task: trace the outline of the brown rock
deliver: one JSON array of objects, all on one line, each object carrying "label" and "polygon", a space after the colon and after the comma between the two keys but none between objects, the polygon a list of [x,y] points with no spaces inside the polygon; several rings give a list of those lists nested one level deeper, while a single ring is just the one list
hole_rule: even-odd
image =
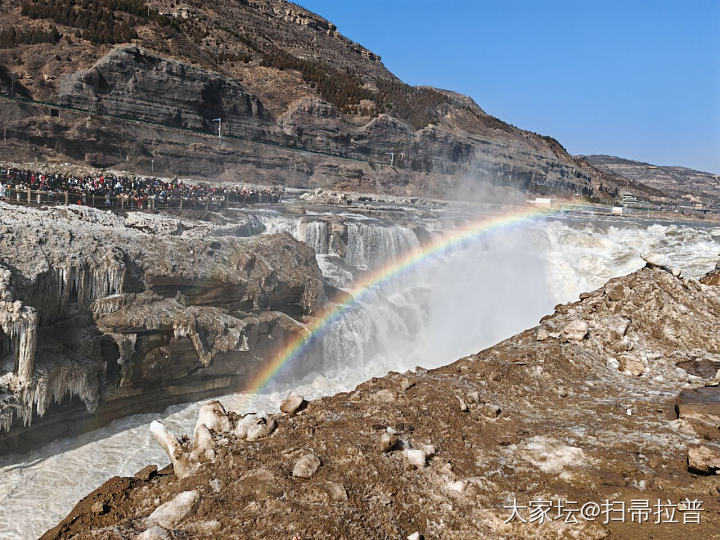
[{"label": "brown rock", "polygon": [[608,298],[612,301],[621,301],[625,294],[624,287],[621,283],[617,283],[613,285],[606,287],[606,294]]},{"label": "brown rock", "polygon": [[705,444],[693,447],[688,450],[688,471],[700,474],[713,474],[720,473],[720,445],[714,444]]},{"label": "brown rock", "polygon": [[676,403],[676,410],[680,418],[693,418],[704,417],[716,422],[720,425],[720,387],[715,386],[684,389],[678,396]]},{"label": "brown rock", "polygon": [[618,359],[619,365],[618,370],[629,375],[634,376],[639,376],[645,373],[646,370],[645,366],[641,360],[630,355],[621,355]]},{"label": "brown rock", "polygon": [[174,475],[174,469],[172,464],[169,464],[164,467],[158,470],[157,471],[157,475],[160,476],[167,476]]},{"label": "brown rock", "polygon": [[588,335],[589,325],[584,319],[576,319],[564,326],[562,330],[562,334],[567,340],[574,341],[582,341]]},{"label": "brown rock", "polygon": [[102,501],[98,501],[92,505],[90,509],[92,513],[100,515],[100,514],[104,514],[107,510],[106,504]]},{"label": "brown rock", "polygon": [[307,403],[302,396],[293,391],[292,391],[280,405],[280,410],[283,412],[292,416],[302,408]]},{"label": "brown rock", "polygon": [[498,405],[490,403],[486,403],[480,405],[478,409],[481,414],[486,417],[491,418],[496,418],[501,414],[501,409]]},{"label": "brown rock", "polygon": [[153,465],[148,465],[134,474],[134,478],[147,482],[158,474],[157,466]]},{"label": "brown rock", "polygon": [[396,435],[387,432],[387,431],[381,434],[378,446],[381,452],[388,452],[392,450],[396,445],[398,441]]},{"label": "brown rock", "polygon": [[704,358],[700,359],[685,361],[675,364],[690,374],[707,379],[711,379],[716,378],[720,364],[711,360]]},{"label": "brown rock", "polygon": [[293,477],[307,479],[311,479],[321,466],[322,462],[314,453],[307,453],[300,458],[294,465],[292,473]]}]

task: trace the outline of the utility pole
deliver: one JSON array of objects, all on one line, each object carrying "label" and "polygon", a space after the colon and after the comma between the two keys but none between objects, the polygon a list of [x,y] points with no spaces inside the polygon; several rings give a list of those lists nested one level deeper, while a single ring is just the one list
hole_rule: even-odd
[{"label": "utility pole", "polygon": [[154,173],[154,159],[151,159],[151,173]]},{"label": "utility pole", "polygon": [[222,131],[222,118],[213,119],[213,122],[218,122],[218,138],[221,139]]}]

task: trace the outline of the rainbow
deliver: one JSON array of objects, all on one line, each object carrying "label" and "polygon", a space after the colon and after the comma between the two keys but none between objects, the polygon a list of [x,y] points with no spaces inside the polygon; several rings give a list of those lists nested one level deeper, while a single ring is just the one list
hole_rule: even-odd
[{"label": "rainbow", "polygon": [[261,368],[250,380],[244,391],[243,409],[248,406],[253,397],[261,392],[285,366],[301,356],[312,340],[340,318],[347,309],[370,291],[379,287],[398,275],[420,264],[432,256],[438,255],[490,231],[522,224],[537,218],[562,212],[564,207],[553,206],[516,209],[505,213],[482,217],[450,230],[444,234],[393,260],[362,278],[349,292],[348,299],[338,304],[332,304],[316,315],[312,322],[306,326],[307,331],[294,337],[276,354],[267,360]]}]

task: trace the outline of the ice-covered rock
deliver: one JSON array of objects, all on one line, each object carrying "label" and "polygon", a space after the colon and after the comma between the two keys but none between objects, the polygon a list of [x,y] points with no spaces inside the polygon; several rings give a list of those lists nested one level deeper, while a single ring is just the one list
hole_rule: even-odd
[{"label": "ice-covered rock", "polygon": [[406,459],[409,464],[418,467],[426,467],[427,458],[426,453],[421,449],[414,449],[406,448],[403,452]]},{"label": "ice-covered rock", "polygon": [[232,422],[222,404],[219,401],[215,400],[206,403],[200,408],[196,425],[196,430],[200,425],[204,425],[209,429],[218,432],[229,432],[232,428]]},{"label": "ice-covered rock", "polygon": [[[302,325],[283,313],[284,306],[310,314],[326,299],[322,279],[313,251],[285,234],[246,238],[187,234],[190,230],[215,228],[213,223],[196,224],[181,218],[137,213],[129,216],[127,222],[115,214],[82,207],[58,207],[48,210],[11,206],[0,201],[0,345],[2,390],[8,397],[0,400],[0,431],[26,427],[34,433],[29,438],[0,433],[0,452],[16,451],[43,440],[42,433],[58,433],[58,429],[44,430],[39,426],[62,422],[65,435],[95,424],[77,416],[44,415],[50,407],[70,410],[80,400],[90,416],[103,401],[124,400],[124,406],[109,405],[103,409],[119,415],[135,413],[149,405],[165,384],[174,388],[164,399],[176,396],[176,400],[214,389],[219,394],[238,386],[238,365],[245,365],[249,355],[272,356],[293,333],[305,331]],[[206,417],[198,421],[212,431],[227,431],[228,423],[216,414],[216,421]],[[155,224],[152,235],[137,229],[141,224]],[[176,222],[182,222],[184,234],[173,234]],[[257,437],[269,427],[254,428]],[[222,358],[220,365],[213,365],[219,354]]]},{"label": "ice-covered rock", "polygon": [[648,266],[655,267],[666,268],[670,266],[670,262],[668,258],[664,255],[660,254],[656,252],[650,252],[642,255],[641,258],[646,262]]},{"label": "ice-covered rock", "polygon": [[151,214],[143,212],[129,212],[125,218],[125,225],[151,234],[178,235],[182,233],[186,226],[182,221],[162,214]]},{"label": "ice-covered rock", "polygon": [[200,462],[212,461],[215,457],[215,444],[211,433],[205,424],[201,424],[195,428],[195,435],[193,441],[193,445],[192,454],[193,458]]},{"label": "ice-covered rock", "polygon": [[156,525],[152,526],[138,535],[137,534],[136,540],[171,540],[172,536],[168,530],[162,527]]},{"label": "ice-covered rock", "polygon": [[191,475],[196,471],[200,464],[196,456],[192,456],[181,444],[175,436],[169,432],[161,422],[157,421],[153,421],[150,426],[151,433],[155,439],[165,451],[172,463],[175,475],[181,478],[187,477]]},{"label": "ice-covered rock", "polygon": [[181,492],[169,501],[161,505],[146,518],[146,523],[160,526],[166,528],[171,529],[177,526],[194,513],[200,501],[200,494],[195,490]]},{"label": "ice-covered rock", "polygon": [[246,436],[246,440],[250,442],[269,436],[275,429],[277,425],[274,419],[266,417],[260,417],[256,422],[248,427]]}]

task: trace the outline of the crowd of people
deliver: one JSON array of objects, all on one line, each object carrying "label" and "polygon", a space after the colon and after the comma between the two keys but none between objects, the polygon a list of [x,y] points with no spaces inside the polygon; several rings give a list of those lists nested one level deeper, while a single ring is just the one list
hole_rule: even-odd
[{"label": "crowd of people", "polygon": [[203,183],[191,184],[176,180],[166,181],[160,179],[136,176],[119,176],[103,173],[96,175],[78,176],[46,173],[12,168],[0,169],[0,198],[6,198],[13,189],[19,201],[28,188],[35,192],[45,192],[47,196],[46,201],[61,201],[65,193],[69,193],[68,202],[75,204],[102,205],[109,207],[116,206],[141,208],[171,206],[177,207],[181,205],[181,201],[190,207],[211,205],[215,207],[224,206],[228,203],[243,204],[266,203],[278,203],[284,195],[284,186],[265,187],[241,185],[213,186]]}]

